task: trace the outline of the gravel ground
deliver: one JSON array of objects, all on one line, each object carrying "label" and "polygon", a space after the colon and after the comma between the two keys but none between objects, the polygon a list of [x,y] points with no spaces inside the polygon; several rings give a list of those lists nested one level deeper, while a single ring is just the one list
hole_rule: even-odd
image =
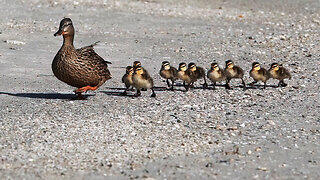
[{"label": "gravel ground", "polygon": [[[281,1],[227,0],[180,0],[118,1],[114,0],[92,1],[81,0],[73,2],[65,0],[48,1],[32,0],[28,1],[4,0],[0,8],[0,80],[0,179],[172,179],[320,179],[320,118],[319,114],[320,16],[320,0],[285,0]],[[230,83],[236,88],[227,91],[222,87],[212,90],[193,89],[185,94],[181,86],[177,86],[174,92],[164,90],[166,84],[158,74],[162,60],[168,60],[176,67],[181,61],[194,62],[208,70],[210,62],[217,61],[222,67],[226,59],[231,59],[246,71],[245,82],[251,82],[248,72],[252,62],[257,61],[267,68],[275,61],[281,63],[291,71],[293,77],[285,88],[274,88],[278,81],[270,80],[266,90],[251,88],[245,91],[238,87],[241,81],[235,80]],[[95,48],[100,55],[113,63],[110,67],[113,78],[95,92],[88,92],[88,101],[71,101],[73,88],[56,79],[51,70],[51,63],[62,42],[62,37],[52,37],[63,17],[69,17],[73,20],[76,31],[75,46],[80,47],[101,41]],[[142,92],[142,97],[137,98],[120,96],[124,86],[120,81],[126,66],[139,59],[155,80],[157,98],[150,98],[151,91]]]}]

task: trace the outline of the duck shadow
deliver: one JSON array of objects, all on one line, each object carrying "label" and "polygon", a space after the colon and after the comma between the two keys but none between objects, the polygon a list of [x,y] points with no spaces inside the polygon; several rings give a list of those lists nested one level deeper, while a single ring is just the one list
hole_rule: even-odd
[{"label": "duck shadow", "polygon": [[[16,93],[0,92],[0,95],[5,95],[17,97],[33,98],[36,99],[62,99],[71,100],[75,98],[77,96],[74,94],[69,94],[51,93]],[[93,95],[84,95],[85,98],[91,96],[95,96]]]},{"label": "duck shadow", "polygon": [[[128,90],[126,94],[124,93],[126,88],[121,88],[115,87],[117,88],[111,87],[106,87],[107,90],[100,91],[98,91],[107,95],[113,96],[126,97],[135,97],[134,94],[136,93],[136,89],[135,88]],[[167,91],[180,91],[184,92],[184,90],[182,89],[178,89],[174,88],[174,90],[171,90],[166,87],[159,86],[155,86],[153,87],[154,91],[160,92]],[[145,91],[151,91],[149,90],[141,90],[142,92]]]}]

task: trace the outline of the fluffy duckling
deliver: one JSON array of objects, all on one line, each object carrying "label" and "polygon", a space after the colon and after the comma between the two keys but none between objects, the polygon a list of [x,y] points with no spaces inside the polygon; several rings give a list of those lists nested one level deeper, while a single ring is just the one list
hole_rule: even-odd
[{"label": "fluffy duckling", "polygon": [[123,76],[122,78],[122,82],[125,84],[126,88],[123,94],[126,95],[126,93],[133,84],[132,78],[134,71],[134,70],[132,66],[127,66],[126,68],[126,72]]},{"label": "fluffy duckling", "polygon": [[213,85],[213,89],[215,89],[216,82],[218,82],[226,80],[226,78],[225,71],[218,66],[218,63],[212,63],[211,66],[210,70],[208,70],[207,75],[208,78],[212,81]]},{"label": "fluffy duckling", "polygon": [[63,42],[62,46],[54,58],[52,62],[52,70],[55,76],[60,80],[64,82],[69,85],[78,88],[74,91],[76,94],[78,99],[85,99],[81,94],[90,90],[94,91],[102,85],[108,80],[112,78],[111,74],[108,69],[108,64],[112,64],[110,62],[106,61],[96,53],[93,49],[94,44],[92,45],[77,49],[76,50],[73,44],[75,31],[72,22],[70,18],[64,18],[60,23],[59,30],[53,36],[63,36]]},{"label": "fluffy duckling", "polygon": [[227,89],[231,89],[230,85],[229,84],[230,80],[233,79],[241,79],[242,81],[243,88],[247,87],[246,86],[245,83],[243,79],[244,73],[243,69],[238,66],[235,66],[232,60],[227,60],[226,63],[225,71],[226,75],[226,87]]},{"label": "fluffy duckling", "polygon": [[182,80],[183,82],[184,88],[185,86],[186,91],[188,91],[190,87],[193,83],[195,80],[191,75],[191,73],[189,69],[187,68],[187,64],[183,62],[179,64],[178,73],[178,78]]},{"label": "fluffy duckling", "polygon": [[[170,63],[167,61],[163,61],[162,64],[162,66],[159,73],[161,77],[164,77],[162,78],[166,79],[167,85],[170,90],[173,90],[174,82],[174,81],[178,79],[178,70],[174,67],[170,66]],[[169,78],[171,81],[171,89],[170,86],[170,85]]]},{"label": "fluffy duckling", "polygon": [[132,78],[133,84],[133,85],[137,90],[136,94],[135,95],[136,97],[141,96],[141,90],[142,88],[146,89],[150,89],[152,90],[152,94],[151,97],[156,97],[156,95],[153,88],[153,79],[151,78],[149,74],[145,69],[141,67],[137,67],[134,71]]},{"label": "fluffy duckling", "polygon": [[268,72],[265,68],[261,67],[261,66],[258,62],[254,62],[253,64],[252,62],[252,68],[249,73],[250,75],[254,80],[251,84],[252,86],[259,81],[262,81],[264,84],[264,88],[263,86],[264,90],[266,88],[266,84],[267,80],[271,77],[270,76]]},{"label": "fluffy duckling", "polygon": [[142,67],[141,62],[139,61],[134,61],[133,64],[133,69],[136,69],[138,67]]},{"label": "fluffy duckling", "polygon": [[283,87],[288,86],[286,85],[288,84],[284,83],[284,79],[291,79],[291,75],[288,70],[283,67],[277,63],[273,63],[268,71],[270,75],[270,77],[274,79],[278,79],[279,80],[278,87],[282,86]]},{"label": "fluffy duckling", "polygon": [[189,63],[188,66],[189,71],[190,69],[191,75],[195,81],[199,79],[203,78],[204,80],[203,88],[207,88],[208,86],[206,81],[206,77],[205,70],[201,67],[195,65],[197,64],[193,63]]}]

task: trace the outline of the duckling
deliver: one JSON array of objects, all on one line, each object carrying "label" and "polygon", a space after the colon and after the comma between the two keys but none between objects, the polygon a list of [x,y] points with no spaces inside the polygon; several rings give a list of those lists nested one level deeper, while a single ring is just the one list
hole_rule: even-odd
[{"label": "duckling", "polygon": [[274,79],[278,79],[279,80],[278,87],[282,86],[283,87],[288,86],[286,85],[288,84],[284,83],[284,79],[291,79],[291,75],[289,71],[277,63],[273,63],[268,71],[270,75],[270,77]]},{"label": "duckling", "polygon": [[211,66],[210,70],[208,70],[207,75],[208,78],[212,81],[213,85],[213,89],[215,89],[216,82],[220,82],[221,81],[226,80],[226,78],[225,71],[218,66],[218,63],[212,63]]},{"label": "duckling", "polygon": [[195,81],[199,79],[203,78],[204,80],[203,88],[207,88],[208,86],[206,80],[205,70],[201,67],[198,66],[197,67],[195,63],[190,63],[188,64],[188,68],[191,72],[191,74],[195,80]]},{"label": "duckling", "polygon": [[[137,67],[141,67],[144,71],[145,70],[142,66],[140,61],[134,61],[133,63],[133,67],[134,71]],[[147,89],[145,88],[140,89],[143,91],[147,91]],[[146,70],[146,72],[147,72],[147,71]]]},{"label": "duckling", "polygon": [[102,85],[108,80],[112,78],[111,74],[108,69],[108,65],[106,64],[111,64],[111,62],[106,61],[96,53],[93,49],[94,44],[81,48],[75,49],[73,44],[74,36],[75,31],[71,19],[69,18],[63,18],[60,23],[59,30],[53,36],[63,35],[63,42],[62,46],[54,58],[52,62],[52,70],[55,76],[60,80],[73,87],[77,87],[78,88],[74,91],[77,96],[77,99],[85,99],[81,94],[90,90],[94,91]]},{"label": "duckling", "polygon": [[254,62],[253,64],[252,62],[252,68],[249,73],[250,75],[254,80],[251,84],[252,86],[259,81],[262,81],[264,84],[264,88],[263,86],[264,90],[266,87],[266,83],[267,81],[270,77],[269,73],[265,68],[261,67],[261,66],[258,62]]},{"label": "duckling", "polygon": [[189,69],[187,68],[187,64],[183,62],[179,64],[178,73],[177,75],[179,79],[181,79],[183,82],[184,88],[185,86],[186,91],[188,91],[190,87],[193,83],[195,80],[192,76],[191,78],[191,73]]},{"label": "duckling", "polygon": [[[165,78],[167,83],[168,89],[169,87],[171,91],[172,89],[173,91],[174,81],[178,79],[177,72],[178,74],[178,70],[174,67],[170,66],[170,63],[168,61],[164,61],[163,60],[161,69],[159,73],[161,77]],[[171,89],[170,87],[169,78],[171,81]]]},{"label": "duckling", "polygon": [[227,60],[226,63],[225,71],[226,75],[226,87],[227,89],[231,89],[230,85],[229,84],[230,80],[233,79],[241,79],[242,81],[243,88],[245,89],[246,87],[245,83],[243,79],[244,73],[243,69],[238,66],[235,66],[232,60]]},{"label": "duckling", "polygon": [[141,67],[141,62],[139,61],[134,61],[133,63],[133,67],[134,69],[138,67]]},{"label": "duckling", "polygon": [[135,95],[136,97],[141,96],[141,90],[142,88],[146,89],[150,89],[152,90],[152,94],[151,97],[156,97],[156,95],[153,88],[153,79],[151,78],[149,74],[145,69],[141,67],[137,67],[134,71],[132,78],[133,84],[133,85],[137,90],[136,94]]},{"label": "duckling", "polygon": [[124,76],[123,74],[122,81],[125,84],[126,88],[124,92],[123,93],[125,96],[126,94],[126,93],[133,84],[132,78],[134,71],[133,67],[131,66],[127,66],[126,68],[126,72]]}]

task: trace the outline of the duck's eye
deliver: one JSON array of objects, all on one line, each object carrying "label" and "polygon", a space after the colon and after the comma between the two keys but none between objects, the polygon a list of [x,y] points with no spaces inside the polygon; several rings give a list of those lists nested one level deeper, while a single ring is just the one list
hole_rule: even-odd
[{"label": "duck's eye", "polygon": [[66,27],[73,24],[70,22],[68,22],[64,24],[63,27]]}]

